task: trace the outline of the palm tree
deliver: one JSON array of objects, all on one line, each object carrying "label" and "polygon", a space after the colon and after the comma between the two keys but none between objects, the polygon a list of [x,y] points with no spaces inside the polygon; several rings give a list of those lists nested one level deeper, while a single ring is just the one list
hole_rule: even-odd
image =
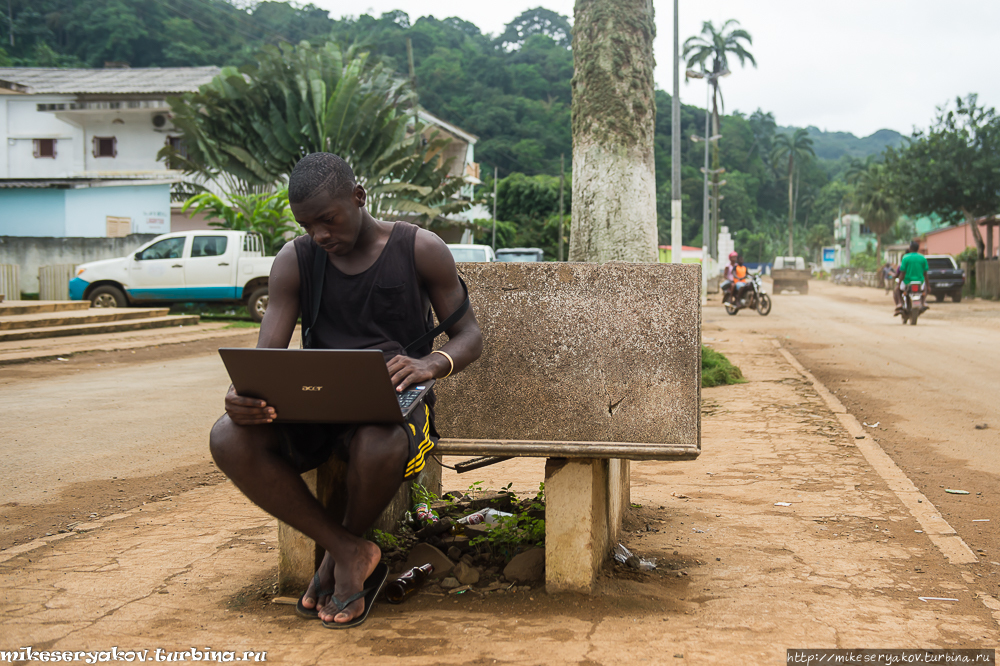
[{"label": "palm tree", "polygon": [[[719,87],[719,79],[729,74],[728,57],[734,54],[739,60],[742,67],[748,59],[756,69],[756,60],[743,44],[752,45],[752,36],[739,27],[739,22],[734,19],[729,19],[717,30],[711,21],[704,21],[701,34],[693,36],[684,41],[683,54],[688,68],[698,68],[705,73],[712,87],[712,136],[719,135],[719,109],[725,105]],[[714,220],[718,221],[718,200],[719,150],[718,141],[713,141],[712,178],[713,207],[712,214]],[[718,225],[716,221],[712,230]],[[711,67],[707,64],[710,59]]]},{"label": "palm tree", "polygon": [[235,190],[268,192],[280,186],[300,158],[314,151],[336,152],[350,164],[358,180],[368,191],[367,207],[374,214],[411,214],[428,221],[466,209],[471,202],[453,197],[464,184],[462,179],[449,177],[450,164],[443,157],[449,141],[433,135],[428,141],[417,119],[412,86],[366,54],[329,43],[316,47],[306,42],[296,45],[267,46],[257,56],[255,65],[240,69],[226,67],[198,92],[171,99],[174,125],[180,130],[186,147],[186,156],[167,146],[159,155],[190,175],[205,180],[219,179],[245,184]]},{"label": "palm tree", "polygon": [[898,218],[898,212],[896,204],[890,194],[889,175],[883,164],[871,164],[868,169],[860,172],[857,178],[858,187],[856,196],[859,206],[860,213],[869,229],[877,235],[877,256],[881,257],[882,236],[892,229]]},{"label": "palm tree", "polygon": [[772,161],[776,163],[787,158],[788,162],[788,209],[789,213],[788,224],[788,235],[789,243],[788,256],[794,256],[794,247],[793,243],[794,233],[795,204],[794,199],[794,187],[796,171],[801,164],[811,156],[816,157],[812,147],[813,141],[808,136],[808,131],[800,128],[795,131],[793,135],[779,134],[774,138],[771,156]]}]

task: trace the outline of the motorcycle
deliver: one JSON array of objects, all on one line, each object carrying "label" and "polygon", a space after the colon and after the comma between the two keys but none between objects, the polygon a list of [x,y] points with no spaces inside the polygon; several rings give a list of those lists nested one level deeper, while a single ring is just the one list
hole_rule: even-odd
[{"label": "motorcycle", "polygon": [[731,294],[724,297],[723,304],[728,315],[735,315],[742,309],[754,309],[762,316],[768,315],[771,310],[771,298],[764,291],[759,273],[751,273],[749,281],[739,290],[738,295]]},{"label": "motorcycle", "polygon": [[919,316],[922,312],[921,305],[926,287],[925,282],[901,285],[902,301],[902,311],[901,315],[902,324],[907,324],[916,325]]}]

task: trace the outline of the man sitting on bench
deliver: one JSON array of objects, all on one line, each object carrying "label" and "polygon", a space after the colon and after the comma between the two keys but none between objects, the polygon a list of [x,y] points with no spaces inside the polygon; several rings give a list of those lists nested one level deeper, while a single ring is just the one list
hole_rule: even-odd
[{"label": "man sitting on bench", "polygon": [[[407,223],[376,221],[365,207],[366,193],[343,158],[329,153],[313,153],[298,162],[289,179],[289,199],[292,212],[306,234],[283,246],[274,261],[269,282],[269,304],[259,335],[257,348],[287,348],[301,312],[308,347],[340,349],[381,349],[394,385],[401,391],[414,384],[456,373],[480,357],[483,336],[471,308],[446,331],[450,339],[439,351],[431,352],[431,340],[406,354],[403,348],[432,329],[431,306],[442,323],[462,306],[467,298],[448,247],[436,234]],[[225,398],[226,414],[212,427],[210,449],[218,466],[248,498],[270,514],[313,539],[326,553],[315,577],[297,607],[301,615],[317,617],[331,629],[357,625],[367,617],[374,594],[366,594],[365,581],[374,573],[382,555],[377,545],[362,538],[394,496],[404,479],[423,469],[425,457],[436,443],[431,394],[426,407],[415,409],[405,429],[395,425],[354,424],[346,425],[273,423],[278,414],[262,400],[239,396],[231,386]],[[300,475],[325,463],[333,453],[347,461],[347,504],[342,525],[330,519],[321,503],[311,494]],[[314,266],[324,266],[319,314],[310,322]],[[325,253],[327,263],[314,261],[317,252]]]}]

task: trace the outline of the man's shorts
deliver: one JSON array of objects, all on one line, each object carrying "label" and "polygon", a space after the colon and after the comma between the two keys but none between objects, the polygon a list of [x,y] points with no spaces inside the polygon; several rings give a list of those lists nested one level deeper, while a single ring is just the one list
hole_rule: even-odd
[{"label": "man's shorts", "polygon": [[[349,459],[350,444],[359,424],[333,424],[297,423],[293,424],[273,424],[279,436],[279,452],[300,474],[318,467],[335,455],[346,463]],[[425,403],[414,409],[403,426],[409,441],[409,451],[404,473],[404,479],[416,474],[424,469],[426,462],[425,458],[437,443],[439,436],[434,426],[432,408]]]}]

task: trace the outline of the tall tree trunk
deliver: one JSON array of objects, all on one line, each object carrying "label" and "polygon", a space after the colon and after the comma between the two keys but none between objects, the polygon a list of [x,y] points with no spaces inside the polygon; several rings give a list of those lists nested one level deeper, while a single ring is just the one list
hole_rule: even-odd
[{"label": "tall tree trunk", "polygon": [[789,211],[788,234],[789,243],[787,256],[794,257],[793,232],[794,217],[793,198],[793,182],[794,160],[794,153],[790,151],[789,158],[788,178],[789,182],[788,197]]},{"label": "tall tree trunk", "polygon": [[[976,223],[976,218],[962,205],[961,210],[966,219],[966,221],[969,225],[973,235],[977,248],[980,260],[992,258],[986,256],[985,242],[981,231]],[[992,233],[992,229],[987,227],[988,233]]]},{"label": "tall tree trunk", "polygon": [[569,261],[604,262],[612,260],[650,262],[658,261],[653,140],[655,119],[652,45],[655,32],[652,0],[577,0],[575,5],[573,46],[574,66],[572,109],[573,147],[573,183]]}]

